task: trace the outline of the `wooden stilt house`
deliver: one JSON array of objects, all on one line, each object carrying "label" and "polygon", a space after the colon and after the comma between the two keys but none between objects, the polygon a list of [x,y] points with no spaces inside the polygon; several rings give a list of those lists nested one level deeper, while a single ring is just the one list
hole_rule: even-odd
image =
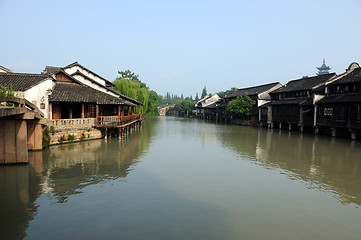
[{"label": "wooden stilt house", "polygon": [[316,133],[320,130],[326,132],[330,132],[332,136],[341,135],[351,135],[351,139],[361,138],[361,69],[358,63],[352,63],[346,71],[345,73],[334,79],[335,80],[326,84],[326,96],[317,102],[317,124]]},{"label": "wooden stilt house", "polygon": [[296,126],[301,131],[303,131],[304,127],[308,127],[313,128],[315,125],[315,103],[320,97],[324,96],[325,84],[337,76],[334,72],[331,74],[327,74],[311,77],[306,77],[299,79],[290,81],[284,86],[270,93],[272,101],[268,105],[268,124],[272,129],[275,125],[281,129],[285,127],[289,130]]}]

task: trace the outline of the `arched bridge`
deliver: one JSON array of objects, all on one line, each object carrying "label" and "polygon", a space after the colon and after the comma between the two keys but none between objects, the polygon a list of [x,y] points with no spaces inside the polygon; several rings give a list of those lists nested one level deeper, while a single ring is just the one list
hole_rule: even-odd
[{"label": "arched bridge", "polygon": [[173,105],[162,107],[158,109],[160,117],[161,116],[165,116],[167,111],[171,108],[172,108],[176,105],[173,104]]}]

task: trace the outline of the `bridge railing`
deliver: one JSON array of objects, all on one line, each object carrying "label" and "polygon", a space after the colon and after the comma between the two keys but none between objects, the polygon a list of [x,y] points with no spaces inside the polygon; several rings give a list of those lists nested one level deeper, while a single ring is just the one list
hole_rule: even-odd
[{"label": "bridge railing", "polygon": [[41,111],[40,111],[38,107],[24,98],[13,97],[9,96],[8,97],[0,96],[0,101],[1,105],[4,104],[5,106],[9,104],[10,102],[13,107],[25,108],[32,111],[37,119],[41,119],[44,118],[44,113]]}]

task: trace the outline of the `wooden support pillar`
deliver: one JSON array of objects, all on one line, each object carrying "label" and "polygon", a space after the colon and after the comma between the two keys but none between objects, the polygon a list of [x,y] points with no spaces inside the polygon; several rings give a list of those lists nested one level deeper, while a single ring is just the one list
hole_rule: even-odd
[{"label": "wooden support pillar", "polygon": [[126,107],[122,106],[122,113],[121,115],[123,118],[124,114],[124,108]]},{"label": "wooden support pillar", "polygon": [[302,134],[303,132],[303,125],[299,126],[299,130]]},{"label": "wooden support pillar", "polygon": [[121,113],[121,107],[122,106],[118,105],[118,121],[120,121]]},{"label": "wooden support pillar", "polygon": [[48,119],[54,119],[52,118],[51,109],[52,105],[49,101],[48,106]]},{"label": "wooden support pillar", "polygon": [[335,128],[331,128],[331,135],[332,137],[336,137],[336,129]]},{"label": "wooden support pillar", "polygon": [[82,104],[82,109],[81,118],[85,118],[85,106],[83,102]]},{"label": "wooden support pillar", "polygon": [[315,135],[318,135],[319,133],[319,128],[317,127],[315,127]]},{"label": "wooden support pillar", "polygon": [[69,109],[69,119],[72,119],[72,110],[73,110],[71,106]]},{"label": "wooden support pillar", "polygon": [[121,132],[121,128],[118,128],[118,139],[121,139],[122,137]]},{"label": "wooden support pillar", "polygon": [[350,130],[351,136],[351,140],[356,140],[356,131],[351,129]]},{"label": "wooden support pillar", "polygon": [[139,105],[139,116],[141,113],[141,105]]},{"label": "wooden support pillar", "polygon": [[282,124],[283,123],[279,122],[279,130],[283,129],[282,128]]},{"label": "wooden support pillar", "polygon": [[290,123],[288,123],[288,130],[291,131],[292,129],[292,124]]},{"label": "wooden support pillar", "polygon": [[96,124],[99,124],[98,120],[99,112],[99,107],[100,106],[96,105]]}]

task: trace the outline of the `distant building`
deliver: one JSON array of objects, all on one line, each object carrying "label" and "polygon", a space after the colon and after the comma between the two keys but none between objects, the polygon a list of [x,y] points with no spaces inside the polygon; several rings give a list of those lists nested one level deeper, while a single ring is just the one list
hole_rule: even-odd
[{"label": "distant building", "polygon": [[215,116],[216,114],[216,102],[221,98],[217,95],[219,94],[214,94],[211,96],[206,96],[195,103],[196,114],[198,118],[212,118],[209,116]]},{"label": "distant building", "polygon": [[257,106],[258,110],[258,114],[254,117],[259,118],[256,120],[260,120],[264,119],[265,124],[267,121],[267,107],[263,107],[272,100],[269,93],[283,86],[278,82],[277,82],[245,88],[239,89],[233,93],[224,97],[224,98],[217,102],[217,110],[218,118],[226,120],[230,118],[230,115],[226,113],[226,108],[229,102],[243,96],[244,96],[245,92],[252,100],[256,101]]},{"label": "distant building", "polygon": [[329,70],[332,69],[328,66],[326,66],[325,61],[325,60],[324,58],[322,66],[316,68],[319,70],[317,74],[318,75],[322,75],[329,74]]}]

